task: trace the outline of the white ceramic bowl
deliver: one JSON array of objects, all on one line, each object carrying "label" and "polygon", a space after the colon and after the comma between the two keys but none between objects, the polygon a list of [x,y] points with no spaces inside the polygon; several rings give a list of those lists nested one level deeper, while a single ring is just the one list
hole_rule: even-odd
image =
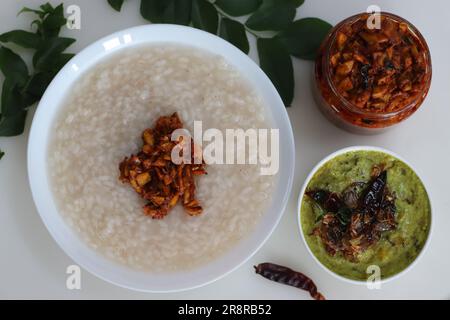
[{"label": "white ceramic bowl", "polygon": [[[209,33],[188,27],[169,25],[146,25],[117,32],[94,43],[75,56],[59,73],[52,82],[41,100],[32,124],[28,148],[28,167],[30,184],[34,200],[41,217],[49,232],[64,251],[78,264],[98,277],[120,286],[141,291],[154,292],[162,292],[177,291],[197,287],[211,282],[227,274],[242,264],[254,254],[268,238],[278,223],[284,211],[291,190],[294,168],[294,143],[291,125],[283,103],[272,83],[261,69],[247,56],[238,49],[224,40]],[[86,246],[65,222],[58,212],[49,184],[47,169],[47,149],[52,124],[59,109],[64,106],[64,98],[82,74],[113,53],[126,47],[132,47],[145,44],[162,42],[178,43],[197,47],[222,56],[244,75],[265,101],[273,120],[275,128],[279,128],[281,137],[283,142],[280,146],[280,165],[279,178],[273,198],[273,202],[256,227],[254,231],[227,253],[209,264],[191,271],[155,275],[148,273],[135,271],[111,261]]]},{"label": "white ceramic bowl", "polygon": [[327,272],[335,277],[348,283],[360,285],[365,285],[366,281],[353,280],[342,276],[336,273],[324,266],[311,250],[306,240],[301,223],[301,207],[306,190],[311,180],[318,170],[326,163],[337,156],[354,151],[378,151],[392,156],[400,160],[409,166],[417,175],[424,185],[430,202],[430,227],[426,241],[420,253],[410,265],[400,272],[390,277],[381,280],[379,283],[383,284],[387,282],[398,278],[403,275],[415,265],[423,255],[429,245],[433,228],[433,219],[432,215],[433,211],[432,206],[432,199],[424,181],[414,167],[400,156],[388,150],[382,148],[366,146],[354,146],[342,149],[335,152],[326,157],[318,163],[310,173],[305,181],[298,198],[297,214],[298,226],[303,242],[313,259]]}]

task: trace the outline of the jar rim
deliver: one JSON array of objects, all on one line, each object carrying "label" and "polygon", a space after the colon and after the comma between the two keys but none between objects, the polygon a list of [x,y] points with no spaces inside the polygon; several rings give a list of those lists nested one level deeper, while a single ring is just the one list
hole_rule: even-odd
[{"label": "jar rim", "polygon": [[414,35],[425,49],[426,67],[427,80],[421,91],[417,96],[418,99],[398,110],[389,112],[375,112],[365,111],[353,104],[340,93],[331,77],[330,71],[330,57],[331,49],[335,44],[338,32],[345,26],[353,23],[357,21],[362,17],[366,15],[370,15],[370,13],[359,13],[349,17],[342,21],[331,30],[328,36],[329,45],[326,48],[325,54],[323,56],[323,72],[332,92],[340,101],[345,108],[351,112],[361,115],[368,118],[389,118],[394,117],[417,106],[417,102],[422,97],[424,98],[428,93],[431,84],[432,72],[431,54],[427,43],[425,39],[418,29],[409,21],[395,14],[383,11],[382,10],[379,14],[396,21],[406,23],[410,32]]}]

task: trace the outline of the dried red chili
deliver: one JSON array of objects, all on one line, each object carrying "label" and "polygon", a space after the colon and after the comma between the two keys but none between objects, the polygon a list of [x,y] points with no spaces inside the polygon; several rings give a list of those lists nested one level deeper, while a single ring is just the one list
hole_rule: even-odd
[{"label": "dried red chili", "polygon": [[286,267],[271,263],[261,263],[254,267],[256,273],[272,281],[283,284],[295,287],[309,292],[311,296],[316,300],[325,300],[325,298],[322,294],[317,291],[317,287],[311,279],[302,273],[298,272]]}]

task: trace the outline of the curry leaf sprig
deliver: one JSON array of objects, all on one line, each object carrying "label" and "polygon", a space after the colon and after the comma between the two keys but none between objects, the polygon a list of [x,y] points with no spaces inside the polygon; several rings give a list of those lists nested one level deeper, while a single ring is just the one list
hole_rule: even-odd
[{"label": "curry leaf sprig", "polygon": [[[290,106],[293,100],[295,83],[291,56],[309,60],[314,60],[320,45],[332,26],[328,23],[318,18],[305,18],[294,21],[297,10],[303,4],[304,0],[167,0],[141,0],[140,13],[147,20],[154,23],[169,23],[192,26],[218,35],[233,44],[247,54],[250,50],[248,33],[256,37],[258,54],[261,67],[273,82],[286,106]],[[120,11],[125,0],[108,0],[108,2],[115,10]],[[249,15],[244,24],[233,18]]]},{"label": "curry leaf sprig", "polygon": [[[39,101],[47,87],[58,72],[74,55],[64,52],[76,39],[59,37],[60,30],[66,23],[63,4],[55,7],[47,3],[36,9],[24,8],[18,14],[27,12],[34,14],[37,18],[30,24],[34,31],[16,30],[0,34],[0,70],[4,76],[0,106],[0,136],[15,136],[23,133],[28,108]],[[33,50],[32,67],[30,72],[27,65],[21,57],[11,49],[4,44],[13,44],[24,48]]]}]

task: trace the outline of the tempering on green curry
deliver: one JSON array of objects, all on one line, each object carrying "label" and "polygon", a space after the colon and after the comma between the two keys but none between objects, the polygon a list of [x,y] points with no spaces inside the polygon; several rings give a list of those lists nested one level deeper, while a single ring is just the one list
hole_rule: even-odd
[{"label": "tempering on green curry", "polygon": [[315,174],[309,183],[301,207],[301,224],[308,246],[321,263],[332,271],[344,277],[355,280],[364,280],[368,277],[367,268],[372,265],[379,266],[383,280],[402,271],[414,261],[423,248],[429,233],[431,218],[431,208],[427,193],[420,179],[410,167],[395,157],[379,151],[352,151],[338,156],[325,163]]}]

